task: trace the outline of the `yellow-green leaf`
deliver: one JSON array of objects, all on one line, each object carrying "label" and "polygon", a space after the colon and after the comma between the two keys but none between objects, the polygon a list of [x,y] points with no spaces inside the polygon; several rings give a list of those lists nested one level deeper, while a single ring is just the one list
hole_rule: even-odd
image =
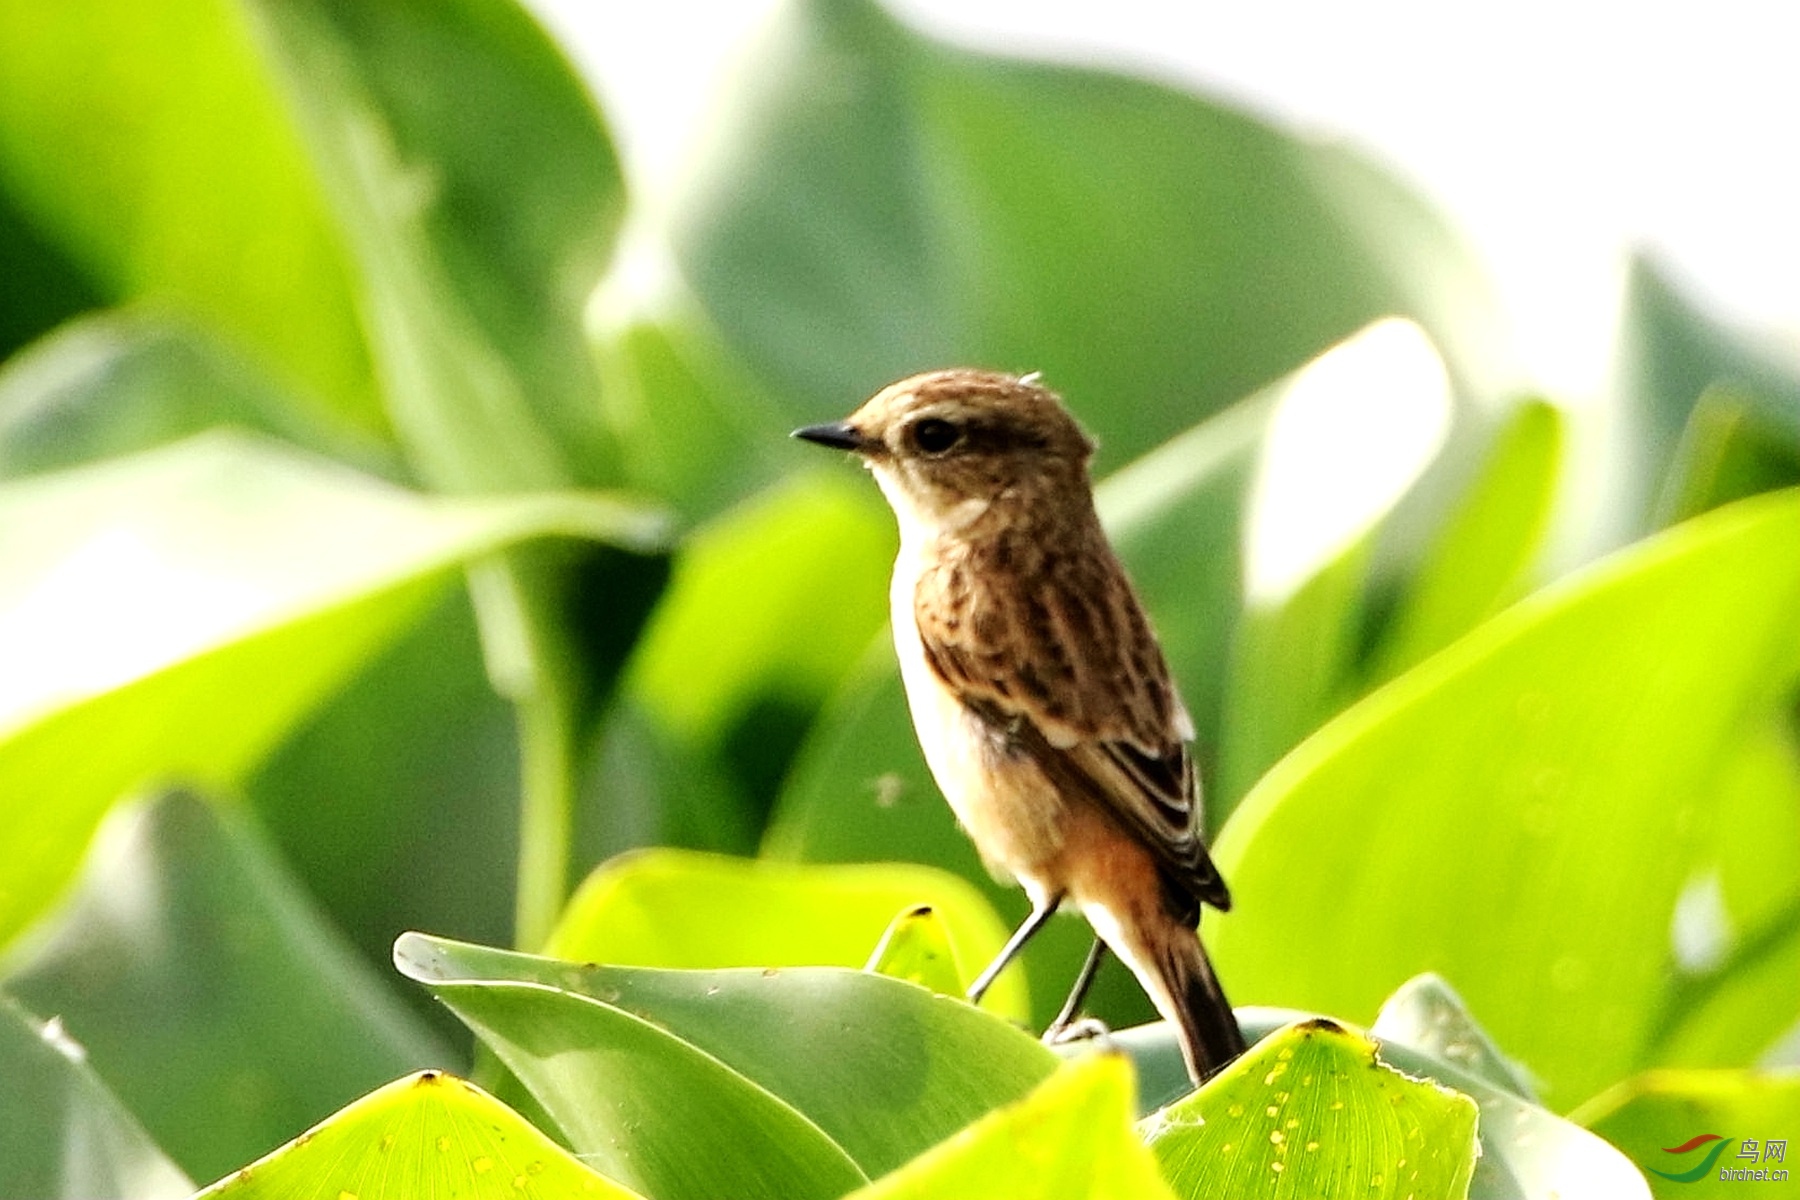
[{"label": "yellow-green leaf", "polygon": [[847,1200],[954,1200],[1005,1197],[1017,1200],[1172,1200],[1172,1195],[1131,1124],[1134,1084],[1129,1061],[1119,1055],[1091,1055],[1060,1070],[1025,1098],[978,1121],[945,1142],[851,1196]]},{"label": "yellow-green leaf", "polygon": [[468,1081],[437,1072],[423,1072],[400,1079],[363,1097],[276,1151],[224,1178],[198,1194],[197,1200],[412,1200],[432,1196],[482,1200],[642,1200],[637,1193],[592,1171],[508,1108]]},{"label": "yellow-green leaf", "polygon": [[1467,1195],[1477,1156],[1475,1101],[1440,1085],[1409,1077],[1379,1061],[1375,1042],[1327,1020],[1315,1019],[1273,1033],[1191,1095],[1145,1120],[1145,1136],[1178,1194],[1198,1200],[1274,1200],[1325,1195],[1401,1200],[1413,1197],[1459,1200]]},{"label": "yellow-green leaf", "polygon": [[[896,913],[924,904],[950,947],[953,969],[976,974],[1003,946],[1007,932],[983,896],[964,880],[938,869],[908,862],[829,866],[788,864],[660,848],[621,856],[597,869],[579,888],[544,952],[576,961],[679,968],[818,966],[863,967]],[[1014,971],[995,984],[985,1006],[1004,1015],[1022,1018],[1027,1009],[1023,982]]]}]

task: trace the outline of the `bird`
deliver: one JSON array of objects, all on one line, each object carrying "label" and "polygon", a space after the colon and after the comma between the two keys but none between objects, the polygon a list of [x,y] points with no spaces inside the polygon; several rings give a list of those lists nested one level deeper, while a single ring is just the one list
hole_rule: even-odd
[{"label": "bird", "polygon": [[1190,1078],[1198,1085],[1244,1051],[1243,1036],[1197,932],[1202,905],[1229,910],[1232,897],[1205,844],[1197,776],[1189,747],[1195,733],[1147,616],[1099,521],[1088,470],[1096,445],[1039,375],[953,367],[914,375],[882,389],[842,421],[806,426],[791,436],[855,455],[870,470],[895,515],[901,538],[890,587],[892,633],[912,720],[932,776],[990,871],[1022,885],[1032,912],[968,989],[973,1003],[1061,906],[1072,905],[1084,915],[1097,936],[1064,1006],[1045,1034],[1053,1040],[1068,1032],[1108,948],[1130,968],[1160,1014],[1174,1026]]}]

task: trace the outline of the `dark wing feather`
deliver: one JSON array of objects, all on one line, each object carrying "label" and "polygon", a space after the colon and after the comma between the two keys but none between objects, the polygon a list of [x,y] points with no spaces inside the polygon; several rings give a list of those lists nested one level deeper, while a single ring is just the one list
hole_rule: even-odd
[{"label": "dark wing feather", "polygon": [[[1229,893],[1207,852],[1197,818],[1195,773],[1185,740],[1192,732],[1140,606],[1096,524],[1089,535],[1070,538],[1016,538],[977,546],[921,575],[914,608],[927,661],[966,706],[1029,752],[1062,791],[1086,796],[1149,848],[1179,891],[1223,909],[1230,907]],[[1016,586],[993,586],[999,578],[1010,578]]]}]

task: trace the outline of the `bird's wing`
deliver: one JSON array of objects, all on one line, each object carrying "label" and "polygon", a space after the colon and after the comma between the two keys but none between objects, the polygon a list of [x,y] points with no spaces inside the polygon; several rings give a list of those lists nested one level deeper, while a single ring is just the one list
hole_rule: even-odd
[{"label": "bird's wing", "polygon": [[[1194,770],[1186,742],[1194,733],[1145,616],[1119,565],[1104,544],[1061,546],[1038,544],[1010,547],[1005,560],[1009,574],[975,556],[922,575],[915,595],[915,614],[926,659],[935,673],[968,708],[1028,752],[1060,790],[1088,797],[1144,843],[1184,892],[1219,908],[1229,908],[1229,894],[1202,841]],[[992,586],[996,578],[1010,578],[1017,586]]]}]

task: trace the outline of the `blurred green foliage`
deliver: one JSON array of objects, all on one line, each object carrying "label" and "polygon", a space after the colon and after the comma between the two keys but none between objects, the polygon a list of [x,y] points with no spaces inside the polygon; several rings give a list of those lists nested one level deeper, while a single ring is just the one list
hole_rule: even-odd
[{"label": "blurred green foliage", "polygon": [[[1691,1135],[1786,1136],[1800,1057],[1800,492],[1800,378],[1794,363],[1705,314],[1652,262],[1633,264],[1603,445],[1582,450],[1580,418],[1523,390],[1481,271],[1445,221],[1377,163],[1192,93],[1115,73],[995,58],[933,42],[866,0],[792,0],[764,35],[690,173],[654,203],[631,193],[601,114],[562,53],[514,0],[28,0],[0,15],[0,856],[0,1195],[182,1196],[196,1180],[244,1194],[838,1195],[1295,1196],[1351,1171],[1377,1195],[1673,1195],[1579,1122],[1654,1167]],[[1024,905],[980,868],[919,759],[883,629],[892,526],[868,481],[784,440],[907,372],[960,362],[1045,374],[1100,440],[1097,499],[1185,692],[1235,910],[1207,927],[1235,998],[1320,1013],[1245,1011],[1253,1056],[1189,1096],[1166,1029],[1120,1033],[1134,1070],[1105,1055],[1058,1060],[997,1014],[1047,1020],[1087,945],[1078,920],[1057,921],[979,1012],[953,997]],[[1116,1027],[1149,1015],[1133,980],[1109,967],[1090,1007]],[[1334,1089],[1323,1109],[1277,1082],[1288,1073]]]}]

